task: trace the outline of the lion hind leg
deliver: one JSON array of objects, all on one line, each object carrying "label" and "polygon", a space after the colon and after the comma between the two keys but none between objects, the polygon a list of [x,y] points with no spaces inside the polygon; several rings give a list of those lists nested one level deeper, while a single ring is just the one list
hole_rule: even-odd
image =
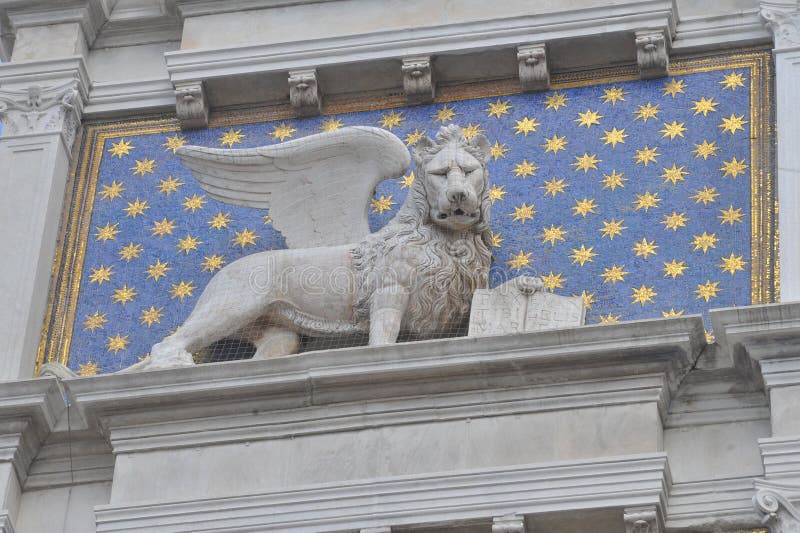
[{"label": "lion hind leg", "polygon": [[265,329],[261,335],[252,341],[256,347],[256,351],[252,359],[257,360],[267,359],[279,356],[294,354],[298,352],[300,347],[300,339],[299,334],[287,328],[274,326],[270,326]]}]

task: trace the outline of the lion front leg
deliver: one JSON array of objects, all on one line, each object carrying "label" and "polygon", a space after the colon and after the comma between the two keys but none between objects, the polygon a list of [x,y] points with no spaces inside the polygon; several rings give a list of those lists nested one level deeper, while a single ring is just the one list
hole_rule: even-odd
[{"label": "lion front leg", "polygon": [[370,309],[370,319],[369,342],[371,346],[390,344],[395,343],[399,334],[402,322],[409,300],[409,292],[406,288],[399,285],[379,288],[373,294]]}]

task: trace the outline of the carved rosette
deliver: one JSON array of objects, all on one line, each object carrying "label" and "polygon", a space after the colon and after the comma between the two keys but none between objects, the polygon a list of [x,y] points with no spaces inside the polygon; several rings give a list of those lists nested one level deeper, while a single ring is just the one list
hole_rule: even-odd
[{"label": "carved rosette", "polygon": [[550,85],[550,78],[546,55],[546,46],[543,44],[532,44],[522,45],[517,48],[517,55],[519,76],[521,87],[523,91],[540,91],[547,90]]},{"label": "carved rosette", "polygon": [[800,511],[795,502],[800,501],[800,486],[757,480],[755,486],[757,491],[752,500],[757,513],[761,516],[762,523],[769,526],[771,533],[795,533],[800,531]]},{"label": "carved rosette", "polygon": [[315,116],[321,113],[322,100],[316,68],[290,71],[288,79],[290,103],[299,116]]},{"label": "carved rosette", "polygon": [[72,146],[80,122],[82,103],[76,80],[65,83],[47,87],[32,85],[22,90],[0,89],[0,118],[4,126],[4,136],[32,135],[50,133],[60,133],[68,151]]},{"label": "carved rosette", "polygon": [[637,60],[640,72],[641,79],[650,79],[668,76],[669,63],[668,54],[668,43],[664,32],[660,30],[656,31],[637,31],[635,37],[635,41],[637,52]]},{"label": "carved rosette", "polygon": [[207,100],[202,82],[175,83],[176,111],[182,129],[190,129],[205,128],[208,124],[209,110]]},{"label": "carved rosette", "polygon": [[433,101],[435,94],[435,87],[430,56],[420,56],[418,57],[410,57],[402,59],[402,70],[404,89],[408,102],[414,104],[428,103]]},{"label": "carved rosette", "polygon": [[761,1],[760,14],[766,25],[773,34],[774,40],[774,49],[778,49],[800,46],[800,8],[797,1],[777,1],[773,2]]},{"label": "carved rosette", "polygon": [[663,533],[662,522],[659,516],[658,510],[654,507],[641,508],[625,509],[624,514],[624,521],[626,529],[626,533]]},{"label": "carved rosette", "polygon": [[526,531],[524,517],[517,515],[507,515],[505,516],[493,518],[492,529],[491,528],[492,533],[525,533]]}]

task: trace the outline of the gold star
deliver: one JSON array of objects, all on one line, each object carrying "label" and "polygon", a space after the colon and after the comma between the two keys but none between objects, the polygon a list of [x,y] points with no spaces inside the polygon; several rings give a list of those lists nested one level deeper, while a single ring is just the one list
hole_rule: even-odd
[{"label": "gold star", "polygon": [[668,137],[672,140],[676,137],[684,137],[683,133],[688,129],[685,126],[685,122],[679,123],[676,120],[671,123],[664,122],[664,128],[658,131],[663,134],[661,138]]},{"label": "gold star", "polygon": [[722,134],[728,132],[732,135],[738,130],[744,131],[743,124],[747,124],[749,122],[744,120],[744,116],[742,115],[738,116],[738,117],[733,114],[728,118],[722,118],[722,123],[718,127],[722,129]]},{"label": "gold star", "polygon": [[626,94],[623,89],[615,86],[604,90],[604,94],[600,97],[604,103],[610,103],[614,105],[619,101],[625,101],[624,95]]},{"label": "gold star", "polygon": [[529,266],[531,259],[532,252],[526,253],[522,250],[517,254],[512,256],[512,258],[506,262],[512,269],[516,269],[518,271],[525,267]]},{"label": "gold star", "polygon": [[99,370],[99,366],[95,363],[91,361],[87,361],[86,365],[82,364],[79,364],[78,375],[82,377],[88,377],[95,376]]},{"label": "gold star", "polygon": [[637,200],[632,203],[636,211],[643,209],[647,212],[649,211],[649,208],[657,208],[658,204],[662,199],[658,197],[658,193],[653,194],[652,195],[648,189],[643,195],[636,194]]},{"label": "gold star", "polygon": [[593,247],[586,248],[582,243],[579,249],[572,248],[573,253],[567,256],[572,259],[572,264],[578,263],[582,267],[587,262],[593,262],[593,258],[599,254],[593,252]]},{"label": "gold star", "polygon": [[578,118],[573,121],[578,123],[578,127],[584,126],[588,129],[593,125],[599,125],[599,119],[603,118],[603,116],[599,114],[599,112],[587,109],[587,111],[582,113],[578,113]]},{"label": "gold star", "polygon": [[728,210],[723,210],[725,209],[720,210],[721,216],[720,214],[717,218],[721,219],[720,225],[727,223],[732,226],[736,223],[742,223],[742,217],[745,215],[741,212],[743,208],[734,208],[731,204]]},{"label": "gold star", "polygon": [[489,106],[486,110],[489,118],[494,117],[499,119],[503,115],[507,115],[512,107],[509,101],[504,101],[498,98],[498,99],[495,103],[489,102]]},{"label": "gold star", "polygon": [[588,213],[596,214],[597,206],[594,199],[589,199],[585,197],[583,200],[575,200],[576,205],[571,208],[574,212],[573,211],[573,216],[580,214],[584,219]]},{"label": "gold star", "polygon": [[648,242],[646,238],[643,238],[641,242],[635,242],[632,251],[635,251],[637,257],[641,257],[646,260],[650,255],[656,255],[655,249],[659,247],[658,245],[655,245],[655,240]]},{"label": "gold star", "polygon": [[193,213],[197,210],[203,208],[203,205],[207,202],[204,195],[199,196],[195,193],[192,197],[185,196],[185,201],[181,204],[184,208],[184,211],[190,211]]},{"label": "gold star", "polygon": [[135,244],[131,241],[128,246],[124,246],[118,253],[121,261],[123,259],[128,262],[139,257],[143,250],[142,244]]},{"label": "gold star", "polygon": [[597,169],[597,163],[601,162],[601,160],[597,159],[597,154],[592,154],[591,156],[586,152],[581,156],[575,156],[575,162],[570,165],[575,167],[576,172],[582,169],[586,174],[589,169]]},{"label": "gold star", "polygon": [[187,144],[186,138],[178,134],[176,134],[170,137],[166,137],[166,142],[161,145],[165,148],[164,152],[172,151],[174,155],[177,151],[177,149]]},{"label": "gold star", "polygon": [[498,200],[503,201],[503,197],[508,193],[504,189],[505,185],[499,185],[493,184],[490,188],[488,192],[489,198],[492,205]]},{"label": "gold star", "polygon": [[502,238],[500,233],[495,234],[493,231],[490,231],[490,238],[491,246],[495,248],[500,248],[502,243],[505,239]]},{"label": "gold star", "polygon": [[116,198],[121,198],[121,192],[126,190],[124,187],[122,182],[118,183],[114,180],[110,185],[105,184],[101,185],[102,189],[98,193],[101,200],[107,200],[111,201]]},{"label": "gold star", "polygon": [[523,179],[527,176],[534,176],[536,171],[541,167],[536,166],[534,161],[529,163],[527,160],[523,160],[523,162],[515,165],[513,170],[515,177],[520,177]]},{"label": "gold star", "polygon": [[105,242],[109,240],[115,240],[116,236],[122,231],[116,228],[120,224],[118,223],[112,224],[108,223],[102,227],[96,226],[97,232],[95,235],[97,241]]},{"label": "gold star", "polygon": [[332,117],[323,120],[321,125],[320,130],[324,132],[330,132],[335,131],[339,129],[343,126],[343,122],[339,119],[334,117]]},{"label": "gold star", "polygon": [[127,284],[122,286],[124,287],[114,290],[111,297],[113,302],[122,304],[124,306],[128,302],[132,301],[138,294],[133,287],[128,288]]},{"label": "gold star", "polygon": [[118,143],[112,143],[112,148],[106,151],[112,154],[112,156],[116,156],[121,159],[123,155],[128,155],[134,147],[129,141],[125,141],[123,137]]},{"label": "gold star", "polygon": [[538,187],[545,190],[545,195],[550,194],[553,198],[558,193],[564,193],[566,187],[570,186],[569,184],[565,184],[565,179],[558,180],[557,178],[553,177],[550,181],[544,181],[545,185]]},{"label": "gold star", "polygon": [[456,114],[454,107],[449,107],[446,103],[441,109],[437,109],[434,116],[435,120],[439,122],[444,123],[451,121]]},{"label": "gold star", "polygon": [[108,322],[108,319],[106,318],[107,314],[105,313],[101,315],[97,310],[93,315],[85,315],[85,319],[82,325],[85,327],[83,329],[84,331],[88,330],[92,332],[96,329],[104,329],[104,324]]},{"label": "gold star", "polygon": [[227,228],[228,224],[232,222],[232,220],[230,217],[230,213],[223,213],[219,210],[218,214],[213,216],[207,223],[211,228],[218,230],[225,228]]},{"label": "gold star", "polygon": [[617,281],[625,281],[624,277],[630,272],[624,271],[624,265],[620,266],[614,264],[609,268],[604,268],[604,272],[600,276],[604,278],[603,283],[611,282],[613,286]]},{"label": "gold star", "polygon": [[566,107],[569,99],[565,93],[560,93],[556,91],[551,95],[545,97],[546,109],[551,109],[557,111],[561,107]]},{"label": "gold star", "polygon": [[678,228],[686,226],[686,222],[690,220],[683,212],[679,214],[675,211],[670,215],[664,215],[664,219],[660,223],[665,225],[665,230],[671,229],[676,232]]},{"label": "gold star", "polygon": [[663,318],[676,318],[680,317],[684,314],[685,310],[675,311],[675,309],[671,307],[670,311],[662,311],[662,314]]},{"label": "gold star", "polygon": [[514,126],[515,134],[524,134],[526,137],[528,133],[532,133],[536,132],[536,128],[541,124],[535,118],[531,119],[526,116],[521,120],[516,120],[516,125]]},{"label": "gold star", "polygon": [[716,248],[715,244],[719,241],[715,233],[709,235],[704,231],[702,235],[693,235],[694,239],[689,244],[694,245],[693,251],[702,250],[705,255],[709,248],[714,249]]},{"label": "gold star", "polygon": [[654,303],[653,297],[657,296],[653,286],[648,287],[643,284],[640,288],[632,288],[633,293],[631,297],[633,301],[632,303],[640,303],[643,307],[645,303]]},{"label": "gold star", "polygon": [[702,202],[704,206],[711,202],[715,202],[718,195],[719,197],[719,193],[717,193],[715,187],[709,188],[705,185],[703,190],[697,190],[695,195],[690,196],[690,198],[695,199],[695,204]]},{"label": "gold star", "polygon": [[407,133],[404,141],[407,146],[411,146],[416,144],[421,138],[425,136],[426,130],[420,132],[418,128],[415,128],[414,132]]},{"label": "gold star", "polygon": [[204,260],[201,264],[203,267],[203,271],[213,272],[222,268],[222,266],[225,262],[224,260],[224,256],[215,254],[211,256],[205,256]]},{"label": "gold star", "polygon": [[168,270],[172,270],[168,266],[169,262],[162,262],[158,258],[155,264],[151,264],[145,272],[147,276],[146,280],[151,278],[155,281],[158,281],[161,277],[165,277]]},{"label": "gold star", "polygon": [[372,213],[376,213],[381,214],[386,211],[392,211],[392,206],[396,204],[392,199],[393,195],[389,195],[388,197],[382,195],[377,199],[373,198],[370,203],[370,207],[372,208]]},{"label": "gold star", "polygon": [[281,122],[281,124],[273,127],[271,134],[273,140],[278,140],[282,142],[287,139],[292,137],[297,130],[293,127],[291,125],[287,125],[285,122]]},{"label": "gold star", "polygon": [[193,292],[196,288],[191,280],[188,283],[182,280],[177,284],[172,284],[172,288],[169,292],[172,299],[178,298],[182,302],[184,298],[193,296]]},{"label": "gold star", "polygon": [[188,255],[190,251],[197,250],[199,245],[203,243],[196,237],[194,237],[187,233],[187,236],[183,239],[178,239],[177,247],[179,251],[183,251]]},{"label": "gold star", "polygon": [[122,337],[119,333],[113,337],[108,337],[107,347],[107,351],[111,352],[112,351],[116,354],[120,351],[126,349],[129,343],[128,339],[129,335]]},{"label": "gold star", "polygon": [[663,262],[664,266],[664,278],[670,276],[674,279],[680,275],[684,275],[684,271],[688,268],[684,260],[678,261],[674,259],[669,262]]},{"label": "gold star", "polygon": [[659,104],[653,105],[649,102],[645,105],[638,105],[638,110],[632,113],[636,116],[634,120],[642,120],[646,123],[650,118],[655,119],[660,111]]},{"label": "gold star", "polygon": [[550,152],[554,154],[561,150],[565,150],[565,146],[569,143],[566,140],[566,136],[559,137],[557,134],[554,134],[552,138],[545,138],[545,144],[540,145],[545,148],[545,153]]},{"label": "gold star", "polygon": [[637,164],[643,164],[647,166],[649,162],[656,162],[656,158],[662,155],[657,152],[658,147],[650,148],[647,144],[642,150],[636,150],[636,154],[633,158]]},{"label": "gold star", "polygon": [[679,167],[674,163],[671,168],[663,167],[664,173],[660,177],[664,178],[664,183],[670,182],[674,185],[676,185],[678,181],[685,181],[685,176],[689,174],[688,172],[684,171],[686,165]]},{"label": "gold star", "polygon": [[744,80],[746,79],[742,73],[736,73],[735,71],[729,74],[724,75],[724,80],[719,82],[723,86],[723,90],[726,89],[730,89],[734,92],[737,87],[744,87]]},{"label": "gold star", "polygon": [[701,97],[701,99],[693,102],[694,104],[691,109],[693,110],[695,115],[702,113],[704,117],[710,112],[715,112],[717,111],[716,107],[720,104],[714,101],[713,97],[709,98]]},{"label": "gold star", "polygon": [[466,127],[462,128],[462,133],[467,141],[469,141],[479,134],[484,133],[484,131],[481,127],[480,124],[474,125],[470,122]]},{"label": "gold star", "polygon": [[607,316],[603,315],[600,315],[600,323],[603,324],[607,324],[618,323],[622,315],[618,315],[614,316],[611,312]]},{"label": "gold star", "polygon": [[672,98],[675,98],[677,94],[685,94],[686,85],[684,80],[675,80],[674,78],[668,82],[664,82],[664,88],[662,88],[662,93],[665,97],[668,93]]},{"label": "gold star", "polygon": [[122,209],[126,212],[126,217],[137,218],[135,217],[139,215],[143,215],[146,210],[151,208],[147,204],[147,200],[141,202],[137,196],[134,202],[128,202],[127,207]]},{"label": "gold star", "polygon": [[240,128],[238,131],[230,127],[229,131],[223,133],[218,139],[221,145],[226,146],[230,148],[235,144],[240,144],[245,136]]},{"label": "gold star", "polygon": [[[591,310],[593,302],[595,304],[595,293],[588,293],[583,289],[580,295],[582,299],[584,308],[587,310]],[[573,296],[577,297],[577,294],[573,294]]]},{"label": "gold star", "polygon": [[713,330],[707,330],[704,328],[705,337],[707,344],[711,344],[715,341],[715,337],[713,334]]},{"label": "gold star", "polygon": [[514,213],[508,213],[508,216],[512,216],[514,221],[521,221],[522,224],[524,224],[526,220],[532,220],[534,214],[539,213],[534,208],[534,203],[529,206],[524,203],[520,207],[514,206]]},{"label": "gold star", "polygon": [[613,240],[614,236],[618,236],[621,235],[622,231],[629,228],[622,225],[625,219],[618,221],[614,218],[610,221],[602,221],[603,227],[598,229],[602,234],[602,237],[607,237],[611,240]]},{"label": "gold star", "polygon": [[150,229],[153,236],[163,237],[165,235],[171,235],[173,230],[176,229],[175,220],[168,221],[166,217],[161,221],[155,221],[153,227]]},{"label": "gold star", "polygon": [[604,130],[606,134],[600,138],[603,140],[605,145],[611,144],[614,149],[618,143],[625,143],[625,139],[628,135],[624,133],[626,129],[619,130],[615,127],[613,127],[612,130]]},{"label": "gold star", "polygon": [[179,180],[174,178],[170,175],[168,178],[160,180],[160,184],[158,187],[158,192],[169,196],[172,192],[176,192],[180,186],[185,184]]},{"label": "gold star", "polygon": [[564,225],[557,227],[551,224],[550,228],[542,228],[543,233],[538,236],[542,238],[542,243],[546,243],[549,242],[551,246],[554,246],[557,240],[565,241],[564,237],[567,233],[567,231],[562,229]]},{"label": "gold star", "polygon": [[718,265],[722,270],[722,272],[729,272],[732,276],[738,271],[745,271],[744,266],[748,263],[745,261],[743,261],[743,256],[736,257],[732,252],[728,258],[724,257],[724,256],[720,258],[722,262]]},{"label": "gold star", "polygon": [[415,180],[415,175],[413,171],[407,175],[402,177],[400,180],[401,185],[401,189],[410,188],[413,184]]},{"label": "gold star", "polygon": [[156,308],[151,305],[150,309],[142,309],[141,314],[139,318],[142,325],[146,324],[148,328],[154,323],[159,323],[161,319],[164,315],[163,311],[164,307]]},{"label": "gold star", "polygon": [[610,188],[613,192],[617,187],[624,188],[623,181],[629,181],[625,178],[623,173],[617,173],[615,169],[613,169],[611,174],[604,174],[604,178],[600,180],[604,185],[602,189]]},{"label": "gold star", "polygon": [[270,216],[268,215],[263,215],[262,217],[264,220],[264,225],[267,225],[272,223],[272,220]]},{"label": "gold star", "polygon": [[141,161],[135,159],[135,167],[131,167],[131,170],[134,170],[133,174],[143,176],[147,173],[153,174],[155,166],[155,160],[145,158]]},{"label": "gold star", "polygon": [[113,270],[113,266],[105,267],[102,263],[99,268],[91,268],[92,272],[90,275],[90,283],[98,283],[98,285],[102,285],[102,283],[107,281],[110,282],[111,277],[114,273]]},{"label": "gold star", "polygon": [[716,141],[712,141],[709,143],[706,139],[700,144],[694,144],[696,149],[692,151],[695,154],[695,158],[703,157],[704,161],[710,156],[717,157],[717,151],[721,148],[716,145]]},{"label": "gold star", "polygon": [[723,166],[719,170],[724,171],[723,177],[731,176],[731,178],[735,178],[741,174],[745,174],[745,169],[750,168],[745,164],[745,160],[738,160],[734,156],[731,161],[723,161]]},{"label": "gold star", "polygon": [[495,161],[502,157],[502,158],[506,158],[505,154],[510,151],[510,150],[505,143],[501,145],[498,141],[495,141],[494,145],[490,147],[490,155]]},{"label": "gold star", "polygon": [[563,284],[567,279],[562,277],[562,273],[555,274],[551,271],[548,275],[541,276],[542,282],[543,280],[544,287],[552,292],[557,288],[563,288]]},{"label": "gold star", "polygon": [[720,282],[712,282],[709,280],[704,284],[697,284],[698,289],[694,291],[697,295],[696,299],[703,299],[707,302],[712,298],[716,298],[718,292],[722,291],[722,289],[718,287]]},{"label": "gold star", "polygon": [[239,245],[243,250],[247,245],[251,245],[255,246],[255,240],[261,236],[256,235],[255,232],[245,228],[241,231],[235,232],[235,236],[232,240],[234,245]]}]

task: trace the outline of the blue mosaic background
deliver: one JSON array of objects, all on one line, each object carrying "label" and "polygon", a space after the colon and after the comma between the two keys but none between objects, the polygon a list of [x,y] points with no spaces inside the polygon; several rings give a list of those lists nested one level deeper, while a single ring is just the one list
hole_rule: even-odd
[{"label": "blue mosaic background", "polygon": [[[85,375],[118,370],[143,358],[154,344],[183,322],[217,268],[250,253],[285,247],[284,238],[271,226],[268,212],[222,204],[208,197],[174,154],[174,147],[183,143],[240,148],[283,142],[343,125],[369,125],[389,128],[410,146],[422,132],[432,137],[442,124],[457,123],[470,135],[482,132],[494,147],[489,169],[492,192],[492,227],[495,239],[492,285],[520,274],[542,274],[550,290],[564,295],[584,295],[588,324],[706,312],[711,308],[750,304],[750,147],[749,70],[728,69],[654,81],[637,81],[400,108],[210,129],[194,132],[145,135],[107,140],[99,173],[69,359],[70,366]],[[390,220],[404,201],[411,175],[382,183],[376,190],[370,222],[374,231]]]}]

